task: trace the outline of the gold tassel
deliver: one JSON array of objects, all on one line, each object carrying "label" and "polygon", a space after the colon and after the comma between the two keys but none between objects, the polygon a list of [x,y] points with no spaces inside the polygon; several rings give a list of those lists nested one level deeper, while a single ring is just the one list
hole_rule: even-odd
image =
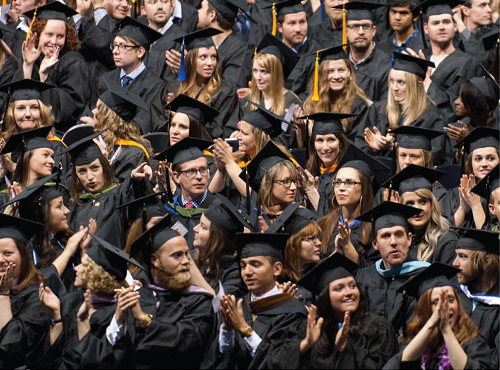
[{"label": "gold tassel", "polygon": [[319,91],[318,93],[319,87],[319,51],[316,52],[316,57],[314,75],[314,83],[312,100],[315,101],[319,101]]},{"label": "gold tassel", "polygon": [[257,55],[257,47],[255,47],[254,52],[254,56]]},{"label": "gold tassel", "polygon": [[273,3],[272,8],[273,19],[272,34],[274,36],[276,36],[277,28],[277,19],[276,12],[275,3]]},{"label": "gold tassel", "polygon": [[34,13],[33,18],[30,24],[29,29],[27,33],[26,40],[27,40],[31,32],[32,26],[36,19],[36,16],[38,7],[36,7]]},{"label": "gold tassel", "polygon": [[[343,28],[342,33],[343,31],[342,38],[342,43],[345,44],[347,43],[346,30],[346,15],[345,4],[343,5],[342,16],[342,26]],[[346,50],[347,46],[344,46],[344,51]]]}]

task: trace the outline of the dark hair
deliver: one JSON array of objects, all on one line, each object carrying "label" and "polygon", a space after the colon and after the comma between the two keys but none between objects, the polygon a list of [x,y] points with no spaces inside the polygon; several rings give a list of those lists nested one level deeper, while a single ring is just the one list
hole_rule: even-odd
[{"label": "dark hair", "polygon": [[[307,168],[311,173],[316,174],[320,174],[320,167],[322,164],[320,159],[315,148],[316,134],[312,134],[309,140],[308,146],[309,158],[307,162]],[[333,134],[339,141],[339,151],[338,155],[336,159],[337,164],[339,163],[345,153],[347,149],[349,144],[346,136],[343,133],[337,132]]]},{"label": "dark hair", "polygon": [[234,237],[226,233],[213,223],[211,222],[207,244],[200,252],[197,265],[201,269],[209,270],[209,273],[212,278],[213,275],[213,281],[218,281],[223,272],[220,265],[221,263],[221,255],[226,254],[232,254],[234,247],[233,241]]},{"label": "dark hair", "polygon": [[410,9],[412,13],[413,18],[414,18],[419,15],[419,9],[418,7],[412,10],[412,4],[410,0],[388,0],[387,3],[387,8],[389,12],[392,7],[404,7],[409,6]]},{"label": "dark hair", "polygon": [[231,20],[228,20],[223,16],[209,3],[207,12],[215,11],[218,25],[225,31],[231,30],[232,28],[235,24],[235,20],[229,21]]},{"label": "dark hair", "polygon": [[[114,172],[106,157],[102,155],[98,158],[103,170],[103,185],[101,190],[106,188],[117,182],[114,177]],[[78,205],[80,204],[79,199],[79,195],[83,193],[84,190],[78,179],[76,172],[76,167],[74,164],[73,167],[71,177],[70,194],[72,203]]]},{"label": "dark hair", "polygon": [[[333,309],[330,303],[329,285],[323,289],[318,298],[317,304],[318,310],[318,317],[323,317],[324,321],[319,338],[315,345],[319,353],[326,354],[331,353],[335,343],[335,338],[338,331],[338,323],[335,319]],[[368,312],[364,292],[359,287],[358,283],[356,282],[359,292],[359,302],[358,309],[351,313],[348,337],[349,340],[357,340],[361,334],[364,323]]]},{"label": "dark hair", "polygon": [[21,264],[20,271],[18,279],[18,283],[16,287],[11,290],[15,293],[18,293],[29,287],[34,285],[38,285],[45,280],[41,272],[36,269],[31,260],[26,243],[21,242],[13,239],[14,242],[20,254],[21,260]]},{"label": "dark hair", "polygon": [[484,119],[486,125],[486,120],[489,116],[491,111],[495,109],[498,102],[496,102],[495,106],[490,106],[487,99],[479,89],[471,82],[468,81],[461,84],[460,96],[465,108],[466,108],[469,113],[469,116],[478,118],[479,119]]}]

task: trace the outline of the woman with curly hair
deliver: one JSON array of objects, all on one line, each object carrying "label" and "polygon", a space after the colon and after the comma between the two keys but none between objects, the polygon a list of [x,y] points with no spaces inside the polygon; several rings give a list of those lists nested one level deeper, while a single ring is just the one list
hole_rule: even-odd
[{"label": "woman with curly hair", "polygon": [[402,346],[398,354],[388,361],[384,369],[408,368],[435,369],[488,369],[490,362],[489,347],[473,322],[465,312],[461,302],[452,284],[448,279],[456,275],[459,270],[447,265],[435,263],[407,282],[403,288],[406,293],[418,298],[414,314],[402,338]]},{"label": "woman with curly hair", "polygon": [[[13,80],[17,80],[23,78],[37,80],[55,86],[53,89],[42,92],[43,100],[52,107],[52,113],[55,118],[56,130],[61,133],[77,123],[91,96],[89,71],[85,60],[78,51],[79,43],[74,27],[67,22],[67,18],[75,14],[74,10],[60,3],[55,2],[36,8],[36,17],[30,26],[30,30],[27,40],[23,43],[22,52],[22,63],[20,60],[20,67]],[[27,13],[30,18],[34,17],[35,9]]]}]

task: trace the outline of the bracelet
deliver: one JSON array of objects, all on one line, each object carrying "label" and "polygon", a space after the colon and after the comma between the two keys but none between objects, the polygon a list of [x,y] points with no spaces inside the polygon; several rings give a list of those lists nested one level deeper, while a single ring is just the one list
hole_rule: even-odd
[{"label": "bracelet", "polygon": [[52,319],[51,320],[51,325],[54,326],[59,323],[62,323],[62,318],[56,320]]},{"label": "bracelet", "polygon": [[142,328],[148,328],[151,323],[154,315],[146,313],[144,314],[144,318],[139,321],[141,329]]}]

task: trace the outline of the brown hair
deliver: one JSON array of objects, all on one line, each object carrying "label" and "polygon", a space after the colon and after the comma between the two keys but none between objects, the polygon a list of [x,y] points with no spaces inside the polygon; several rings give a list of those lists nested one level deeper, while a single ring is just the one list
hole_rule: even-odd
[{"label": "brown hair", "polygon": [[[80,42],[77,35],[74,26],[66,22],[65,21],[66,31],[66,38],[64,46],[61,51],[78,51],[80,46]],[[49,20],[44,20],[36,19],[32,26],[32,32],[35,32],[39,36],[40,36],[44,29],[48,21]],[[38,37],[36,41],[35,47],[38,48],[39,37]]]},{"label": "brown hair", "polygon": [[[124,251],[130,255],[132,243],[143,233],[144,226],[142,218],[139,218],[132,222],[132,223],[126,234],[126,241]],[[130,262],[128,265],[128,269],[133,276],[140,271],[140,268]],[[142,251],[137,251],[139,252],[130,257],[132,257],[137,260],[139,264],[144,265],[142,257]],[[146,224],[152,218],[148,217],[146,219]]]},{"label": "brown hair", "polygon": [[146,47],[137,41],[130,37],[119,34],[118,34],[115,36],[122,38],[124,41],[129,43],[135,46],[136,49],[143,48],[145,51],[142,56],[142,57],[138,58],[142,61],[146,58],[148,50]]},{"label": "brown hair", "polygon": [[[316,135],[311,135],[309,142],[308,153],[309,151],[309,158],[307,162],[307,168],[311,173],[316,174],[320,173],[320,167],[323,165],[318,155],[315,147]],[[338,132],[334,133],[335,137],[339,140],[339,152],[336,161],[338,165],[338,163],[345,153],[349,144],[347,138],[343,133]]]},{"label": "brown hair", "polygon": [[[473,174],[472,162],[473,156],[473,152],[475,151],[473,151],[468,155],[467,160],[465,166],[465,174],[468,176],[472,174]],[[500,150],[497,148],[495,148],[496,150],[497,157],[500,159]],[[479,180],[476,179],[476,176],[474,176],[474,185],[477,183],[475,182]]]},{"label": "brown hair", "polygon": [[119,282],[107,272],[99,265],[89,257],[82,261],[82,268],[81,272],[82,276],[87,282],[87,288],[90,289],[93,294],[100,294],[113,295],[115,294],[114,289],[118,289],[123,286],[129,286],[124,282]]},{"label": "brown hair", "polygon": [[209,3],[208,2],[208,6],[207,13],[208,13],[212,11],[215,11],[216,16],[218,25],[225,31],[231,30],[235,24],[235,20],[231,21],[228,20],[224,17]]},{"label": "brown hair", "polygon": [[[179,112],[183,114],[184,114],[188,117],[189,123],[189,137],[199,138],[205,140],[207,139],[207,136],[206,131],[202,124],[201,124],[199,120],[196,119],[185,113]],[[169,113],[169,120],[167,124],[167,130],[165,131],[169,132],[172,122],[173,116],[177,113],[172,111],[168,111]]]},{"label": "brown hair", "polygon": [[18,282],[16,287],[12,288],[12,292],[16,294],[22,291],[31,286],[38,285],[43,281],[44,281],[44,277],[40,271],[36,269],[31,260],[26,243],[23,243],[12,238],[20,254],[21,259],[21,263],[19,276],[17,280]]},{"label": "brown hair", "polygon": [[272,217],[276,213],[272,211],[272,207],[275,206],[274,202],[273,189],[274,181],[278,175],[282,173],[284,169],[288,169],[290,174],[290,178],[296,182],[298,181],[298,175],[297,170],[295,166],[292,162],[287,160],[283,160],[283,161],[276,164],[269,169],[264,176],[257,196],[257,200],[256,205],[259,210],[264,212]]},{"label": "brown hair", "polygon": [[288,238],[284,252],[284,266],[280,281],[291,281],[296,282],[302,277],[301,252],[302,248],[301,243],[308,238],[314,236],[321,235],[322,231],[319,225],[315,221],[311,221],[310,223],[297,233]]},{"label": "brown hair", "polygon": [[226,233],[212,222],[210,226],[208,241],[205,247],[200,252],[197,264],[199,268],[209,270],[214,277],[214,281],[218,281],[222,273],[220,265],[220,258],[222,254],[230,254],[234,252],[234,246],[233,241],[234,237]]},{"label": "brown hair", "polygon": [[[422,156],[424,160],[424,164],[423,167],[429,168],[433,168],[433,162],[432,153],[429,151],[423,149],[419,149]],[[401,170],[399,162],[399,144],[396,149],[396,154],[397,172],[400,172]]]},{"label": "brown hair", "polygon": [[486,275],[487,279],[491,282],[498,281],[499,271],[499,256],[482,251],[472,251],[468,258],[470,259],[472,268],[473,271],[481,274],[482,275]]},{"label": "brown hair", "polygon": [[[11,102],[8,106],[6,114],[5,123],[5,131],[0,133],[0,137],[5,140],[8,140],[12,135],[20,132],[19,128],[16,123],[14,113],[14,109],[17,102]],[[51,125],[54,123],[55,119],[51,112],[52,108],[50,105],[46,105],[39,100],[37,100],[40,113],[40,118],[35,124],[35,128]],[[52,129],[50,134],[54,135],[56,130]]]}]

